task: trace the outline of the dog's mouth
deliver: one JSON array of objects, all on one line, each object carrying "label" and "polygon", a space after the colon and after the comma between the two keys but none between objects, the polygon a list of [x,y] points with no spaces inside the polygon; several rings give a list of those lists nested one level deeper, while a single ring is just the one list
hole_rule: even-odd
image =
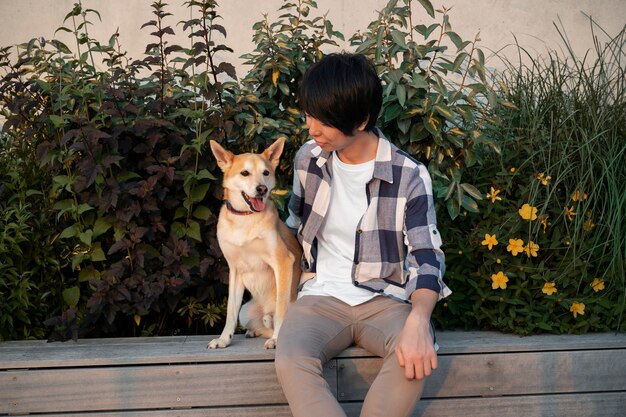
[{"label": "dog's mouth", "polygon": [[266,204],[265,203],[263,198],[253,197],[249,196],[245,193],[242,190],[242,196],[244,200],[251,210],[255,212],[260,212],[264,210]]}]

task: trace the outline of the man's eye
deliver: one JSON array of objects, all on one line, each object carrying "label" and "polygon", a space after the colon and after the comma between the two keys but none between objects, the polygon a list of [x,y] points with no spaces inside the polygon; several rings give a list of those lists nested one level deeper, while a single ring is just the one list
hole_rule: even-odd
[{"label": "man's eye", "polygon": [[246,177],[250,175],[249,171],[245,170],[240,173],[240,174],[245,177]]},{"label": "man's eye", "polygon": [[268,170],[265,170],[263,173],[264,176],[269,176],[269,174],[270,174]]}]

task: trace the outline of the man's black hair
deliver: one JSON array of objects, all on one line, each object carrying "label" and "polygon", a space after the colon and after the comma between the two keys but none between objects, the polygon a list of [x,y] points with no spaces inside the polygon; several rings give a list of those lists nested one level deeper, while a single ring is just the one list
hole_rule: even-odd
[{"label": "man's black hair", "polygon": [[340,130],[345,135],[352,136],[360,125],[367,120],[365,130],[370,132],[374,129],[382,104],[382,85],[375,69],[370,61],[363,55],[342,52],[327,55],[308,69],[300,85],[298,96],[300,108],[307,114],[325,124]]}]

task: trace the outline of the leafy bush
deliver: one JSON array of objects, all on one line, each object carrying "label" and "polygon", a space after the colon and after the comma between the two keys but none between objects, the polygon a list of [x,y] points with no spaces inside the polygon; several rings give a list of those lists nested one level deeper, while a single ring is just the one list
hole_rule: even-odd
[{"label": "leafy bush", "polygon": [[42,191],[52,178],[38,167],[33,154],[29,154],[27,143],[12,143],[7,136],[0,134],[0,166],[5,168],[0,174],[0,297],[0,341],[23,338],[42,338],[45,333],[43,322],[50,314],[55,314],[61,311],[61,289],[55,282],[64,278],[60,273],[61,266],[66,263],[63,254],[56,252],[53,242],[58,234],[54,229],[54,219],[47,195]]},{"label": "leafy bush", "polygon": [[[226,275],[215,236],[215,215],[220,200],[212,197],[219,187],[214,181],[215,164],[202,154],[204,144],[211,138],[223,140],[225,133],[223,97],[229,85],[216,80],[223,73],[235,77],[233,67],[226,64],[214,65],[214,56],[227,48],[210,40],[213,34],[225,30],[212,22],[216,17],[214,1],[192,2],[187,5],[198,18],[183,23],[193,46],[187,49],[169,43],[167,37],[174,32],[167,22],[169,15],[160,1],[152,4],[154,19],[142,26],[152,31],[154,42],[148,45],[144,59],[132,61],[120,50],[115,33],[106,46],[89,37],[86,27],[97,12],[75,5],[60,30],[74,32],[78,56],[60,41],[33,40],[21,46],[15,68],[7,72],[2,84],[16,89],[16,93],[4,99],[4,110],[7,117],[4,129],[8,136],[28,142],[37,149],[40,162],[53,176],[50,189],[59,226],[60,243],[71,256],[71,280],[65,281],[63,295],[68,314],[51,321],[64,337],[79,330],[132,335],[139,330],[150,333],[162,333],[165,327],[178,328],[175,311],[181,300],[193,297],[201,302],[213,299],[204,313],[205,322],[214,321],[214,306],[220,304],[224,294],[220,284]],[[95,61],[103,61],[106,71],[98,71]]]},{"label": "leafy bush", "polygon": [[[392,0],[380,11],[377,19],[370,23],[366,32],[356,34],[350,39],[357,52],[367,54],[377,66],[384,85],[384,100],[379,126],[391,140],[421,161],[427,163],[433,180],[433,190],[446,206],[448,215],[453,219],[467,212],[478,212],[477,200],[482,199],[482,194],[468,181],[462,181],[468,169],[480,164],[484,147],[498,150],[498,145],[486,132],[494,126],[493,113],[502,100],[496,96],[493,82],[485,69],[485,57],[478,45],[480,39],[478,33],[472,41],[463,40],[452,28],[447,8],[435,11],[429,0],[417,1],[432,19],[437,11],[442,20],[428,25],[414,25],[413,0]],[[419,15],[420,22],[427,20]],[[448,54],[451,46],[455,52]]]},{"label": "leafy bush", "polygon": [[[133,59],[122,50],[115,32],[105,45],[90,37],[88,28],[99,13],[76,4],[58,30],[74,34],[74,50],[57,40],[34,39],[17,47],[16,60],[7,48],[0,50],[0,112],[6,120],[0,138],[3,188],[0,192],[0,281],[2,338],[42,337],[45,318],[52,338],[219,332],[225,309],[227,271],[214,232],[222,195],[218,170],[205,144],[213,138],[237,152],[258,151],[282,135],[289,138],[281,164],[275,200],[282,209],[288,196],[294,153],[308,137],[303,116],[296,104],[296,90],[305,70],[343,37],[310,0],[284,3],[275,23],[265,17],[254,25],[255,50],[244,56],[250,71],[238,81],[234,67],[226,61],[225,28],[219,24],[216,0],[186,1],[191,17],[175,26],[162,0],[152,3],[153,19],[141,27],[154,37],[141,58]],[[478,36],[467,42],[452,30],[447,9],[435,11],[429,0],[391,0],[366,30],[349,38],[354,49],[373,58],[384,85],[384,106],[378,125],[391,140],[428,165],[432,176],[453,295],[436,309],[435,318],[444,328],[494,328],[521,333],[619,329],[624,306],[624,110],[623,95],[608,96],[609,91],[625,91],[617,51],[623,51],[623,38],[616,38],[591,70],[577,60],[573,70],[557,58],[545,65],[536,60],[530,68],[512,66],[500,81],[488,75]],[[439,22],[414,25],[415,4]],[[189,47],[170,43],[175,28],[189,35]],[[537,209],[537,218],[525,221],[518,212],[525,203]],[[522,251],[515,256],[506,250],[508,239],[522,240]],[[570,221],[563,209],[571,207],[576,214]],[[602,145],[611,154],[592,153]]]}]

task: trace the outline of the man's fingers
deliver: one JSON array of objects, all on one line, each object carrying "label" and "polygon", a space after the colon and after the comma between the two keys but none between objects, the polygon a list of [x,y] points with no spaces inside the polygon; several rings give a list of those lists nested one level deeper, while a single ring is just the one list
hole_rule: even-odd
[{"label": "man's fingers", "polygon": [[436,353],[434,357],[432,357],[430,362],[432,370],[433,370],[437,369],[438,365],[438,361]]},{"label": "man's fingers", "polygon": [[405,364],[404,357],[400,349],[396,348],[395,351],[399,365],[402,367],[405,367]]}]

